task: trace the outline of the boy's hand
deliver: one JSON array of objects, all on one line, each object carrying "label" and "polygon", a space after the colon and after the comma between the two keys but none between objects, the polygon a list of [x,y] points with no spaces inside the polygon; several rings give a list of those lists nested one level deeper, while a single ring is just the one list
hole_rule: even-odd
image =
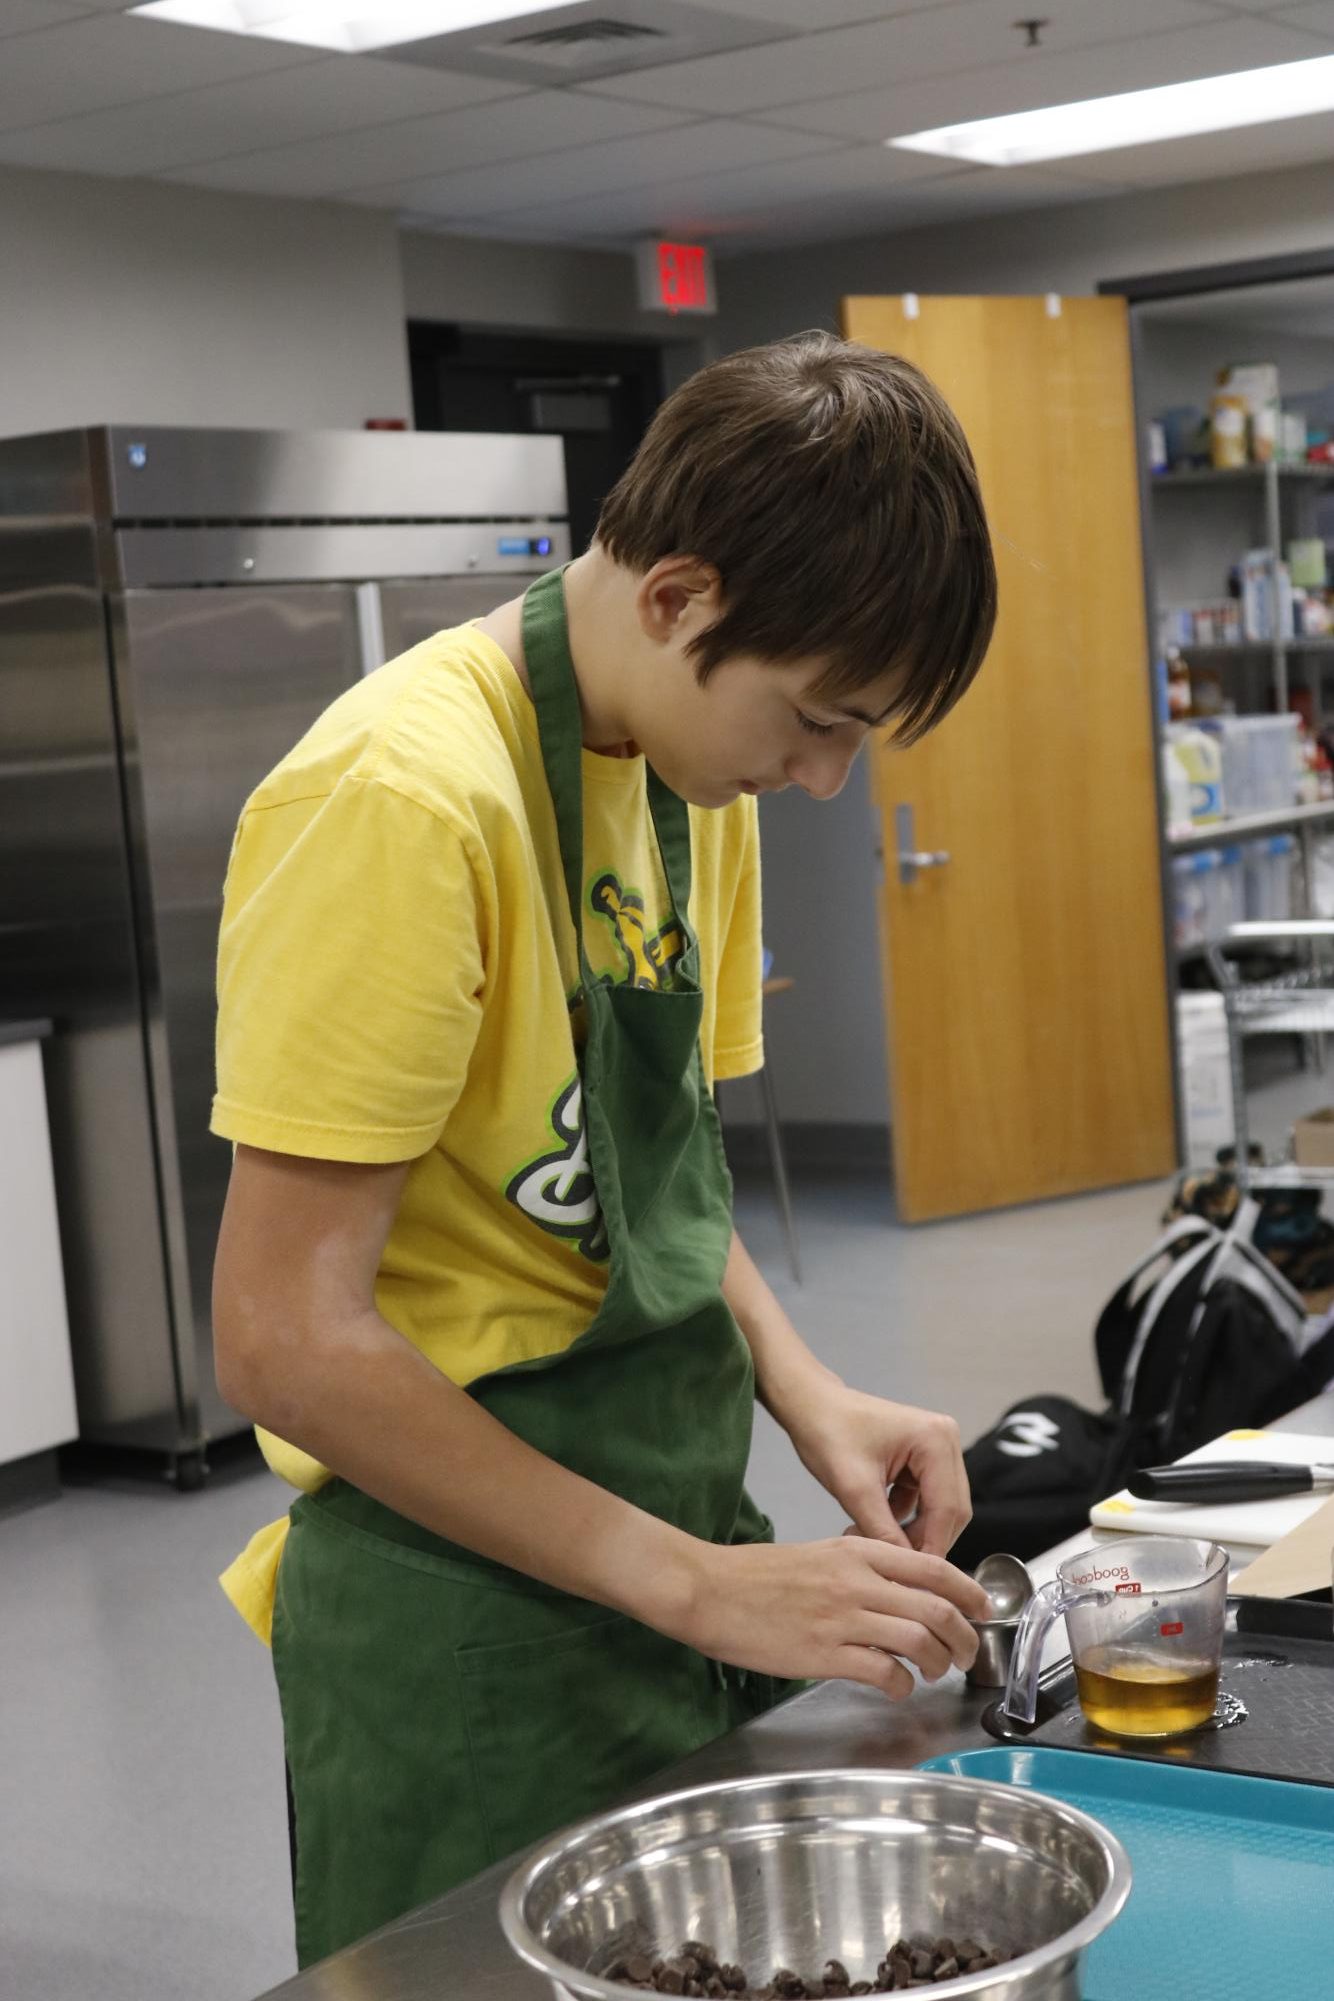
[{"label": "boy's hand", "polygon": [[979,1585],[939,1557],[861,1537],[794,1545],[703,1546],[690,1611],[674,1635],[722,1662],[782,1677],[821,1679],[844,1678],[878,1688],[893,1701],[909,1695],[915,1683],[904,1662],[912,1662],[928,1682],[940,1679],[952,1665],[965,1669],[975,1658],[979,1639],[967,1619],[988,1617],[989,1601]]},{"label": "boy's hand", "polygon": [[889,1544],[944,1557],[970,1519],[972,1510],[958,1427],[950,1417],[867,1395],[835,1382],[820,1386],[795,1413],[784,1411],[782,1419],[803,1464],[844,1508],[858,1534]]}]

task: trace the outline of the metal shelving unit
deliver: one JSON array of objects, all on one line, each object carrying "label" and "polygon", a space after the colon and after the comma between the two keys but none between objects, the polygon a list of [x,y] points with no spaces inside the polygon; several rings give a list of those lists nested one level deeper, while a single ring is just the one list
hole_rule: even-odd
[{"label": "metal shelving unit", "polygon": [[[1173,853],[1185,853],[1234,844],[1296,829],[1307,842],[1311,830],[1323,823],[1334,822],[1334,801],[1322,801],[1269,812],[1225,819],[1201,826],[1187,834],[1169,836],[1169,847]],[[1304,860],[1309,863],[1310,857],[1304,853]]]},{"label": "metal shelving unit", "polygon": [[[1149,490],[1184,491],[1204,487],[1260,487],[1263,496],[1264,544],[1280,558],[1283,546],[1281,493],[1285,486],[1295,490],[1334,482],[1334,466],[1270,463],[1225,469],[1206,468],[1152,475]],[[1317,717],[1321,716],[1320,654],[1334,654],[1334,638],[1286,639],[1277,636],[1272,640],[1203,647],[1183,646],[1180,650],[1185,657],[1208,658],[1211,663],[1229,656],[1241,659],[1268,656],[1272,667],[1276,711],[1282,715],[1289,707],[1289,657],[1300,654],[1312,669],[1307,679]]]},{"label": "metal shelving unit", "polygon": [[[1252,1169],[1244,1060],[1245,1040],[1258,1035],[1291,1035],[1314,1038],[1318,1056],[1323,1056],[1323,1036],[1334,1032],[1334,962],[1321,960],[1321,943],[1334,948],[1334,920],[1308,919],[1269,923],[1244,923],[1231,927],[1224,938],[1206,945],[1206,956],[1222,995],[1227,1026],[1236,1140],[1236,1170],[1239,1189],[1321,1187],[1334,1183],[1334,1170],[1307,1169],[1290,1162]],[[1253,981],[1244,981],[1226,948],[1241,949],[1290,945],[1308,953],[1308,963],[1276,977]]]}]

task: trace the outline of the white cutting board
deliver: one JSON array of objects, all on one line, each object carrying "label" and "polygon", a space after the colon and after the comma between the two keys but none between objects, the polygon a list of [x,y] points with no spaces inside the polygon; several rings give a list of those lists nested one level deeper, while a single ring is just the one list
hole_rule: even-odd
[{"label": "white cutting board", "polygon": [[[1314,1492],[1261,1500],[1184,1504],[1136,1499],[1125,1489],[1090,1510],[1091,1525],[1106,1530],[1182,1535],[1251,1548],[1267,1548],[1297,1526],[1329,1498],[1329,1488]],[[1283,1431],[1236,1430],[1186,1455],[1180,1463],[1241,1460],[1306,1464],[1334,1464],[1334,1438]]]}]

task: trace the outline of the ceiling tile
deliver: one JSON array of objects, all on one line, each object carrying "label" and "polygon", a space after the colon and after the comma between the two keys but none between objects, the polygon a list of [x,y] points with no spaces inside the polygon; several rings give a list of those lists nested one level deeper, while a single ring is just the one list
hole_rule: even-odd
[{"label": "ceiling tile", "polygon": [[289,143],[494,100],[514,93],[514,86],[366,59],[342,56],[306,62],[301,66],[103,111],[0,134],[0,160],[9,164],[118,175],[154,174],[170,168],[244,155],[253,148],[270,147],[277,132]]},{"label": "ceiling tile", "polygon": [[537,197],[549,203],[676,180],[684,174],[731,177],[732,171],[831,150],[829,140],[736,121],[714,120],[675,125],[672,129],[573,148],[532,161],[504,161],[458,174],[434,177],[399,187],[398,198],[401,206],[438,215],[476,218],[531,204]]},{"label": "ceiling tile", "polygon": [[[587,86],[596,92],[703,112],[752,112],[863,89],[878,81],[902,83],[959,69],[1042,60],[1025,52],[1010,9],[990,0],[938,0],[935,5],[858,26],[820,32],[714,58],[661,67]],[[1043,12],[1052,17],[1043,40],[1054,53],[1182,25],[1231,24],[1208,0],[1121,0],[1111,15],[1105,0],[1044,0]]]},{"label": "ceiling tile", "polygon": [[715,11],[788,28],[801,33],[882,19],[889,14],[908,12],[922,5],[923,0],[871,0],[709,0]]},{"label": "ceiling tile", "polygon": [[984,170],[970,170],[914,179],[850,197],[844,190],[798,198],[780,191],[767,202],[753,192],[730,208],[703,180],[671,189],[615,191],[579,203],[534,207],[460,229],[462,234],[488,234],[512,240],[586,244],[603,247],[624,247],[645,236],[668,232],[710,242],[720,251],[897,231],[999,209],[1016,210],[1102,196],[1107,192],[1057,175],[1019,170],[1002,193]]},{"label": "ceiling tile", "polygon": [[537,155],[586,142],[680,124],[679,114],[559,92],[537,92],[430,118],[414,119],[299,144],[256,151],[245,157],[171,171],[166,178],[217,188],[308,197],[371,190],[377,185],[434,177],[447,171]]},{"label": "ceiling tile", "polygon": [[310,62],[310,51],[265,40],[204,31],[120,15],[99,15],[7,39],[0,69],[0,132],[119,104],[142,102],[167,93]]},{"label": "ceiling tile", "polygon": [[1280,24],[1322,35],[1334,40],[1334,0],[1314,0],[1314,4],[1292,7],[1280,1],[1282,8],[1274,17]]},{"label": "ceiling tile", "polygon": [[57,25],[88,14],[90,9],[85,0],[0,0],[0,38]]},{"label": "ceiling tile", "polygon": [[908,83],[900,82],[761,115],[762,121],[847,139],[889,137],[967,120],[1195,78],[1307,58],[1326,51],[1317,37],[1254,20],[1233,18],[1203,32],[1179,31],[1069,52],[1037,53],[1026,59]]}]

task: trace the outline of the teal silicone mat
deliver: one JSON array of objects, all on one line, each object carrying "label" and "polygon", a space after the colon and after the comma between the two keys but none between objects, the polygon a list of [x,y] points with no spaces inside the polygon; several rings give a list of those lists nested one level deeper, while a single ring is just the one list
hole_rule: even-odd
[{"label": "teal silicone mat", "polygon": [[1064,1751],[996,1747],[929,1760],[921,1769],[1024,1786],[1086,1811],[1120,1838],[1130,1857],[1135,1881],[1122,1915],[1089,1950],[1085,1978],[1086,2001],[1314,2001],[1334,1998],[1334,1789]]}]

